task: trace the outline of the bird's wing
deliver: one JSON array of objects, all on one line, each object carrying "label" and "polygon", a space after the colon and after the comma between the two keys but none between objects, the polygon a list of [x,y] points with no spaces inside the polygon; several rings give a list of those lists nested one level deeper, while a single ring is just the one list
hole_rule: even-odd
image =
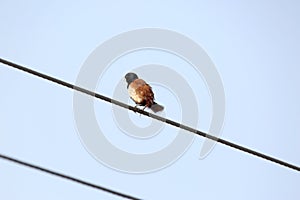
[{"label": "bird's wing", "polygon": [[149,84],[144,84],[146,85],[143,85],[137,88],[136,91],[135,90],[137,96],[141,99],[142,99],[143,102],[145,102],[145,105],[150,106],[153,104],[154,98],[154,94],[152,90],[151,86],[147,85]]}]

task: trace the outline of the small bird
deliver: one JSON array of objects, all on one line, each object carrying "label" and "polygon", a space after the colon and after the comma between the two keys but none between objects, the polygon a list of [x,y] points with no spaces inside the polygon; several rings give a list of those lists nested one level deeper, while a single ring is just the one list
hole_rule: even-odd
[{"label": "small bird", "polygon": [[143,80],[138,78],[138,76],[134,73],[130,72],[125,75],[125,78],[128,85],[127,86],[128,92],[130,97],[137,105],[144,106],[143,110],[147,107],[151,109],[155,113],[163,110],[165,108],[154,101],[154,94],[150,85],[149,85]]}]

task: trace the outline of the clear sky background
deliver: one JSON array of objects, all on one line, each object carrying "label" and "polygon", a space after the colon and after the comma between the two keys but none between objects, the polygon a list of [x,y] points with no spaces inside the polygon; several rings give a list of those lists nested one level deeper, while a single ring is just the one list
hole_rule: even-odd
[{"label": "clear sky background", "polygon": [[[226,117],[221,137],[231,141],[300,166],[300,81],[299,76],[300,28],[299,1],[293,0],[283,1],[169,1],[134,1],[58,1],[0,1],[0,57],[19,63],[69,82],[74,83],[82,65],[92,51],[103,42],[120,33],[138,28],[153,27],[169,29],[186,35],[202,46],[215,64],[223,81],[226,97]],[[300,173],[222,145],[218,144],[205,160],[198,160],[203,138],[197,138],[187,152],[172,165],[159,171],[146,174],[129,174],[114,170],[96,161],[85,149],[81,143],[76,130],[73,113],[73,91],[1,65],[0,70],[0,152],[42,166],[145,199],[300,199]],[[122,199],[103,192],[99,191],[4,161],[0,159],[0,199],[22,200],[27,199]],[[151,62],[152,58],[159,59],[168,55],[144,52],[124,59],[111,68],[99,83],[98,91],[107,95],[112,96],[112,89],[123,76],[125,71],[140,64]],[[192,68],[186,67],[174,58],[174,60],[167,59],[172,68],[188,80],[196,94],[199,107],[210,117],[209,110],[205,105],[210,106],[207,91],[201,90],[202,79],[195,76]],[[171,137],[161,137],[144,145],[136,141],[135,152],[154,151],[171,141]],[[110,110],[112,105],[97,101],[95,105],[102,113],[96,113],[100,124],[102,115],[110,122],[105,125],[115,127]],[[106,135],[120,148],[129,148],[128,140],[120,140],[117,132],[112,136]],[[155,86],[160,102],[168,102],[172,96],[161,88]],[[200,119],[205,120],[196,127],[206,132],[209,123],[208,117],[200,112]],[[173,113],[169,106],[165,105],[176,120],[175,113],[181,114],[175,104]],[[166,128],[163,133],[173,135],[176,129]],[[138,123],[147,123],[147,119],[138,119]],[[122,63],[128,64],[122,68]],[[108,84],[105,80],[112,80]]]}]

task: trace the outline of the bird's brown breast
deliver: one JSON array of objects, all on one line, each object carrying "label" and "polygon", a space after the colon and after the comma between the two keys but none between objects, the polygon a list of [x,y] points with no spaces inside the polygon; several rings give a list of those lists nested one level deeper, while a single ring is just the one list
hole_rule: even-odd
[{"label": "bird's brown breast", "polygon": [[154,95],[152,89],[144,80],[140,79],[135,79],[128,87],[128,92],[131,98],[138,104],[140,104],[149,107],[153,104],[154,100]]}]

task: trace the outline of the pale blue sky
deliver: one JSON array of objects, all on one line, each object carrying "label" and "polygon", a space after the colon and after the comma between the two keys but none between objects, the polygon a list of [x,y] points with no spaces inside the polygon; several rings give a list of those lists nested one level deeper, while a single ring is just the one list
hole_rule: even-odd
[{"label": "pale blue sky", "polygon": [[[300,50],[300,3],[296,1],[190,1],[135,1],[53,1],[49,2],[33,1],[1,1],[0,6],[0,57],[19,63],[69,82],[74,83],[82,65],[92,51],[103,42],[120,33],[138,28],[153,27],[169,29],[184,34],[202,46],[215,64],[223,81],[226,97],[226,117],[221,137],[300,166],[300,104],[299,54]],[[0,106],[0,152],[27,161],[101,185],[145,199],[300,199],[300,174],[294,171],[219,144],[205,160],[198,160],[200,148],[203,142],[203,138],[197,138],[187,152],[171,166],[156,172],[145,174],[128,174],[113,170],[97,162],[85,149],[81,143],[76,130],[73,113],[73,91],[1,65],[0,70],[0,89],[1,93]],[[17,200],[32,199],[120,199],[109,194],[92,189],[0,160],[0,198]],[[196,86],[203,84],[203,80],[196,77],[191,67],[186,69],[176,58],[168,63],[189,80],[196,94],[199,107],[209,114],[207,92]],[[100,87],[108,80],[112,80],[112,88],[128,68],[119,69],[117,62],[100,82],[99,91],[110,96],[112,92],[110,87]],[[119,62],[135,65],[151,62],[151,58],[159,60],[165,55],[151,52],[143,52]],[[152,150],[170,141],[171,137],[160,137],[161,141],[145,143],[145,149],[137,141],[135,150],[142,152]],[[106,118],[111,119],[110,104],[97,102],[95,107],[107,111]],[[206,131],[208,121],[202,111],[198,128]],[[156,88],[161,102],[166,102],[172,97],[168,94],[164,96],[162,90]],[[127,140],[122,141],[115,138],[116,145],[126,149]],[[166,134],[173,134],[176,129],[166,128]],[[117,126],[112,122],[105,125]],[[178,111],[174,104],[174,114]],[[118,132],[114,132],[115,137],[119,137]]]}]

